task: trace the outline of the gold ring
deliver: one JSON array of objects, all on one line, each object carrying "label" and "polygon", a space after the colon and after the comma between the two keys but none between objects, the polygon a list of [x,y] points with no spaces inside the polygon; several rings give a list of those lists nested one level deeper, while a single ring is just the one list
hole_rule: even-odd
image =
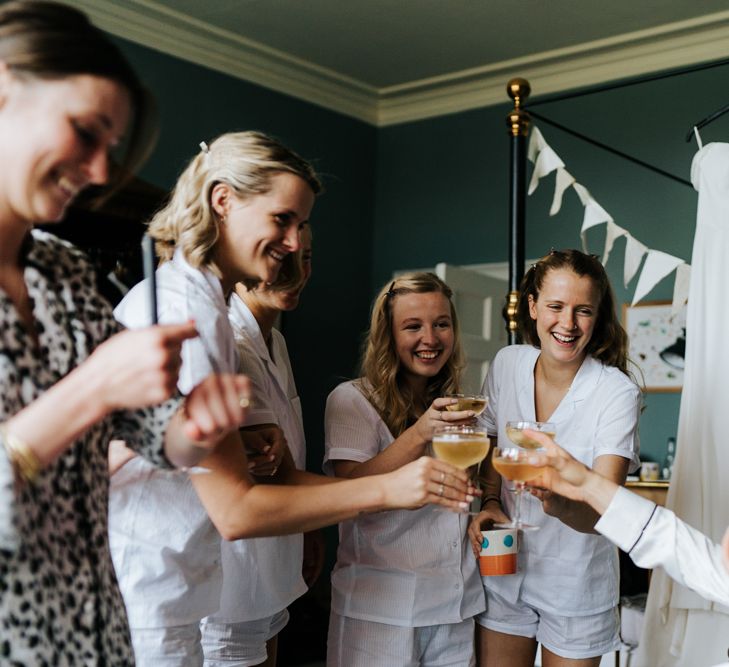
[{"label": "gold ring", "polygon": [[444,493],[444,485],[441,483],[439,486],[438,496],[442,497]]},{"label": "gold ring", "polygon": [[250,400],[249,398],[245,396],[241,396],[239,399],[239,404],[241,408],[245,409],[249,407],[250,405]]}]

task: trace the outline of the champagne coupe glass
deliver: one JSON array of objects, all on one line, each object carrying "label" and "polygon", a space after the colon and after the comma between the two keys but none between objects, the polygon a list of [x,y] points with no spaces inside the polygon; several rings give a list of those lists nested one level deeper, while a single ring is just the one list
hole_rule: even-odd
[{"label": "champagne coupe glass", "polygon": [[521,521],[521,501],[526,482],[539,476],[542,472],[543,468],[530,465],[528,461],[531,452],[540,448],[540,443],[525,435],[523,431],[527,429],[542,432],[554,438],[556,434],[556,425],[550,422],[526,421],[508,421],[505,428],[507,436],[517,447],[499,447],[495,448],[492,462],[495,469],[504,477],[514,482],[515,504],[514,516],[509,527],[521,530],[535,530],[539,527],[525,524]]},{"label": "champagne coupe glass", "polygon": [[508,421],[505,428],[506,434],[510,441],[519,447],[533,450],[538,449],[542,446],[538,442],[526,436],[523,431],[527,429],[544,433],[553,439],[556,434],[556,428],[555,424],[550,422],[528,421]]},{"label": "champagne coupe glass", "polygon": [[533,450],[523,449],[516,447],[497,447],[493,450],[492,462],[494,469],[505,478],[514,482],[515,504],[514,514],[510,524],[495,524],[499,527],[514,528],[518,530],[536,530],[540,527],[523,523],[521,519],[521,501],[526,482],[537,477],[543,472],[544,468],[530,464],[529,459],[533,454]]},{"label": "champagne coupe glass", "polygon": [[[449,425],[436,428],[433,435],[432,444],[433,453],[435,457],[465,471],[472,466],[478,466],[486,457],[490,447],[490,441],[485,430],[471,426]],[[472,515],[476,512],[468,512]]]},{"label": "champagne coupe glass", "polygon": [[450,394],[446,394],[445,398],[455,399],[459,402],[446,406],[446,411],[464,411],[469,410],[474,412],[476,416],[480,415],[486,408],[488,400],[483,394],[471,394],[454,393]]}]

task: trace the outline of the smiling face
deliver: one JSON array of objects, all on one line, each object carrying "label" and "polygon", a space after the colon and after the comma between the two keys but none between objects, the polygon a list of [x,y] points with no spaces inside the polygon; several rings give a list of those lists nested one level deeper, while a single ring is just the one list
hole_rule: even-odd
[{"label": "smiling face", "polygon": [[300,176],[287,172],[277,172],[270,177],[270,189],[262,194],[253,195],[244,199],[237,196],[226,183],[218,183],[212,191],[212,206],[221,218],[219,238],[214,251],[215,262],[222,272],[222,283],[227,292],[235,283],[245,280],[256,280],[271,284],[278,275],[284,257],[290,253],[298,251],[301,245],[300,231],[309,218],[316,197],[311,188]]},{"label": "smiling face", "polygon": [[579,367],[585,357],[587,346],[592,336],[598,313],[598,295],[591,279],[587,276],[580,276],[568,269],[551,269],[546,274],[536,302],[530,295],[529,306],[531,318],[535,320],[542,353],[545,359]]},{"label": "smiling face", "polygon": [[260,304],[268,308],[279,311],[292,311],[298,306],[302,292],[312,273],[312,238],[310,225],[305,225],[300,232],[300,239],[299,260],[301,264],[301,280],[296,286],[289,289],[262,288],[254,291],[253,295]]},{"label": "smiling face", "polygon": [[67,208],[82,189],[91,184],[104,184],[108,181],[109,151],[118,144],[130,117],[130,95],[121,85],[108,79],[89,75],[70,76],[60,80],[18,79],[2,66],[0,70],[0,140],[8,157],[0,168],[0,215],[4,221],[12,221],[27,225],[61,220]]},{"label": "smiling face", "polygon": [[454,346],[454,333],[450,302],[442,292],[429,292],[427,293],[408,293],[394,296],[392,307],[392,330],[395,347],[404,379],[414,388],[424,388],[428,379],[436,376],[441,371],[453,352]]}]

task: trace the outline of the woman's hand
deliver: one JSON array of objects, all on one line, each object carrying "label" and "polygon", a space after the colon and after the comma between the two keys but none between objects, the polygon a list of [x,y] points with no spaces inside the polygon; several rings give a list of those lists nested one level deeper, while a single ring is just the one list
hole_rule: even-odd
[{"label": "woman's hand", "polygon": [[283,431],[274,424],[262,424],[241,429],[241,435],[248,457],[248,469],[251,474],[257,476],[275,476],[283,459],[286,446],[286,441]]},{"label": "woman's hand", "polygon": [[424,456],[392,472],[382,476],[385,480],[385,506],[390,509],[416,509],[429,503],[438,504],[458,512],[466,511],[478,490],[471,486],[466,472],[442,461]]},{"label": "woman's hand", "polygon": [[141,329],[127,330],[115,335],[98,347],[84,364],[93,378],[99,378],[100,383],[98,396],[106,413],[123,408],[138,408],[161,403],[172,396],[176,387],[181,362],[180,351],[184,341],[198,336],[193,322],[183,324],[159,325]]},{"label": "woman's hand", "polygon": [[250,381],[246,376],[229,374],[211,374],[193,388],[186,398],[182,411],[184,433],[197,447],[213,449],[220,439],[231,431],[237,430],[245,420],[246,408],[250,401]]},{"label": "woman's hand", "polygon": [[540,476],[527,485],[532,490],[537,492],[532,494],[544,501],[552,502],[552,494],[547,498],[546,492],[551,492],[570,499],[582,502],[584,498],[583,488],[595,473],[582,463],[578,461],[562,448],[549,436],[540,432],[525,429],[525,434],[539,443],[544,451],[535,451],[529,458],[530,463],[537,466],[545,466],[545,470]]},{"label": "woman's hand", "polygon": [[434,400],[432,404],[415,423],[414,428],[423,441],[428,442],[432,440],[433,434],[435,429],[447,425],[471,425],[475,423],[475,412],[471,411],[447,411],[447,406],[458,403],[458,399],[441,397]]},{"label": "woman's hand", "polygon": [[475,557],[478,558],[481,552],[482,538],[481,531],[491,529],[495,523],[504,524],[508,524],[511,520],[504,513],[500,503],[495,500],[490,500],[478,515],[474,516],[468,528],[468,535]]}]

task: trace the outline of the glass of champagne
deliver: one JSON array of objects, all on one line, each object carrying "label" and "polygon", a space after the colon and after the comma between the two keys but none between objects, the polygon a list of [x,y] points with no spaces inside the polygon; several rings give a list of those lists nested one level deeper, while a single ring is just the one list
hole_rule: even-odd
[{"label": "glass of champagne", "polygon": [[446,410],[451,412],[458,411],[464,411],[469,410],[474,412],[476,416],[480,415],[486,408],[488,400],[484,395],[478,394],[465,394],[455,393],[453,394],[446,394],[445,398],[455,399],[459,402],[446,406]]},{"label": "glass of champagne", "polygon": [[543,467],[535,466],[529,463],[529,459],[533,454],[533,450],[523,449],[516,447],[497,447],[493,451],[492,459],[493,468],[505,478],[514,482],[515,504],[514,515],[510,524],[497,524],[497,527],[514,528],[518,530],[537,530],[539,527],[523,523],[521,519],[521,498],[527,482],[539,476],[544,471]]},{"label": "glass of champagne", "polygon": [[[440,427],[435,430],[432,441],[432,449],[435,457],[463,470],[479,465],[487,456],[490,446],[490,441],[485,430],[473,426],[450,425]],[[470,515],[476,512],[469,512]]]},{"label": "glass of champagne", "polygon": [[553,439],[556,434],[556,428],[555,424],[550,422],[528,421],[508,421],[505,428],[506,434],[510,441],[519,447],[526,449],[534,450],[540,448],[540,444],[536,441],[526,436],[523,431],[527,429],[544,433]]},{"label": "glass of champagne", "polygon": [[[543,469],[529,465],[527,461],[531,451],[539,449],[540,445],[537,441],[529,437],[523,432],[527,429],[544,433],[554,438],[556,434],[556,425],[550,422],[528,421],[508,421],[505,428],[507,437],[518,447],[510,448],[495,448],[492,460],[495,469],[504,477],[514,482],[515,502],[515,510],[512,523],[508,526],[522,530],[534,530],[539,527],[524,524],[521,520],[521,501],[526,482],[540,475]],[[497,461],[497,451],[499,452]]]}]

